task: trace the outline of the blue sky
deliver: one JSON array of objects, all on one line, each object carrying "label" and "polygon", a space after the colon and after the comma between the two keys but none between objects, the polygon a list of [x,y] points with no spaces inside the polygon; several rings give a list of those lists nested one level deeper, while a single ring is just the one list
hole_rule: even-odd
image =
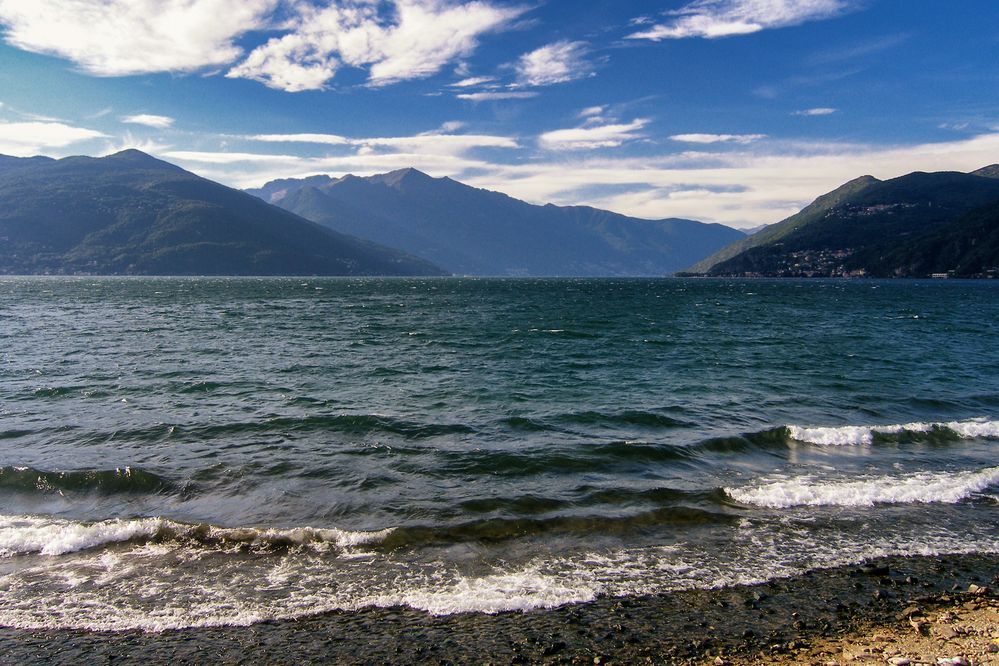
[{"label": "blue sky", "polygon": [[744,227],[778,221],[842,182],[867,172],[883,179],[916,170],[969,170],[999,161],[999,4],[994,0],[614,0],[336,0],[0,0],[0,154],[99,155],[134,146],[233,187],[252,187],[278,177],[379,173],[408,165],[538,203],[589,204],[645,218],[684,217]]}]

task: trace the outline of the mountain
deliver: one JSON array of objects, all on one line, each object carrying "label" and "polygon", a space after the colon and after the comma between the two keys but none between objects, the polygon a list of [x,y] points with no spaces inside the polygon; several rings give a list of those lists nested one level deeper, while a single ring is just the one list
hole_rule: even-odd
[{"label": "mountain", "polygon": [[434,178],[412,168],[369,177],[346,176],[336,179],[325,176],[274,181],[249,193],[334,230],[393,245],[427,258],[455,274],[476,275],[640,276],[669,274],[744,236],[742,232],[723,226],[680,219],[644,220],[584,206],[565,207],[532,205],[497,192],[474,188],[448,178]]},{"label": "mountain", "polygon": [[106,274],[305,275],[437,275],[443,272],[434,265],[405,253],[331,231],[252,196],[202,178],[134,149],[101,158],[71,157],[59,160],[0,156],[0,274],[73,273]]},{"label": "mountain", "polygon": [[968,277],[985,274],[999,266],[999,229],[995,226],[999,209],[999,164],[970,173],[950,172],[923,173],[917,172],[882,182],[868,175],[854,180],[819,198],[795,215],[731,245],[687,269],[683,274],[727,276],[829,276],[862,275],[880,277],[925,277],[938,272]]},{"label": "mountain", "polygon": [[741,229],[747,236],[750,236],[760,232],[770,226],[770,224],[764,224],[749,228]]}]

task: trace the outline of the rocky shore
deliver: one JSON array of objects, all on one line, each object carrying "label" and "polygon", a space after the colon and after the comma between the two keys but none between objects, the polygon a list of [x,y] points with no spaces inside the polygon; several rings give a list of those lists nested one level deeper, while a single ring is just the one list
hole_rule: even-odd
[{"label": "rocky shore", "polygon": [[921,598],[896,615],[895,622],[882,623],[873,621],[841,636],[820,636],[793,642],[769,655],[764,651],[756,655],[740,652],[727,659],[721,655],[706,661],[714,666],[760,663],[787,664],[809,664],[819,666],[843,666],[847,664],[886,664],[890,666],[980,666],[999,665],[999,598],[988,587],[971,584],[967,591],[947,593]]},{"label": "rocky shore", "polygon": [[999,598],[995,593],[999,572],[999,554],[943,557],[888,558],[857,566],[823,570],[759,585],[626,598],[603,598],[590,603],[522,613],[470,614],[436,617],[406,608],[366,609],[242,627],[201,628],[159,633],[0,629],[0,664],[160,663],[285,664],[320,663],[524,664],[529,663],[602,664],[664,663],[669,664],[889,664],[978,665],[999,663]]}]

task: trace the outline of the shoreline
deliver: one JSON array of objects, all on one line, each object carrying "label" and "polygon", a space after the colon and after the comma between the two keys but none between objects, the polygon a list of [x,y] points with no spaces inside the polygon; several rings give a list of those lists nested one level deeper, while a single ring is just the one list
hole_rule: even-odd
[{"label": "shoreline", "polygon": [[[314,663],[494,663],[560,663],[583,664],[634,663],[716,664],[889,662],[884,652],[850,651],[861,644],[874,651],[877,637],[917,635],[908,623],[911,616],[927,623],[928,640],[937,641],[935,622],[953,623],[945,613],[999,613],[999,599],[994,592],[999,576],[999,554],[931,557],[887,557],[860,565],[812,571],[799,576],[748,586],[676,592],[642,597],[607,598],[545,610],[437,616],[403,607],[338,611],[293,620],[267,621],[244,627],[195,628],[154,633],[0,629],[0,663],[256,663],[279,664]],[[965,654],[968,664],[999,663],[977,655]],[[984,635],[980,650],[986,650],[992,636]],[[973,639],[955,629],[952,638]],[[940,654],[924,657],[955,657],[960,654]]]}]

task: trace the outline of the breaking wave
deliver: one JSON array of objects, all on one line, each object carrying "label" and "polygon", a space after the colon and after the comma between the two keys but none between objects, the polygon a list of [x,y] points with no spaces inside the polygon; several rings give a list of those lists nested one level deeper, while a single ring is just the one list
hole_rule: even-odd
[{"label": "breaking wave", "polygon": [[194,547],[200,546],[221,550],[255,550],[274,551],[298,546],[321,552],[333,549],[344,550],[381,541],[391,533],[391,529],[369,532],[304,527],[287,529],[265,528],[228,528],[205,524],[193,525],[160,518],[119,519],[94,522],[81,522],[45,517],[19,516],[0,516],[0,557],[33,554],[55,556],[122,543],[133,544],[175,542]]},{"label": "breaking wave", "polygon": [[786,426],[789,436],[796,441],[825,446],[849,446],[868,445],[880,439],[928,438],[947,439],[968,439],[999,438],[999,421],[978,418],[961,421],[941,422],[918,422],[903,424],[845,426],[833,427],[807,427],[795,425]]},{"label": "breaking wave", "polygon": [[982,470],[947,473],[920,473],[901,476],[888,476],[848,481],[821,481],[811,476],[770,482],[762,485],[742,488],[726,488],[727,494],[740,503],[772,508],[786,508],[806,506],[872,506],[876,504],[957,503],[965,500],[999,482],[999,466]]}]

